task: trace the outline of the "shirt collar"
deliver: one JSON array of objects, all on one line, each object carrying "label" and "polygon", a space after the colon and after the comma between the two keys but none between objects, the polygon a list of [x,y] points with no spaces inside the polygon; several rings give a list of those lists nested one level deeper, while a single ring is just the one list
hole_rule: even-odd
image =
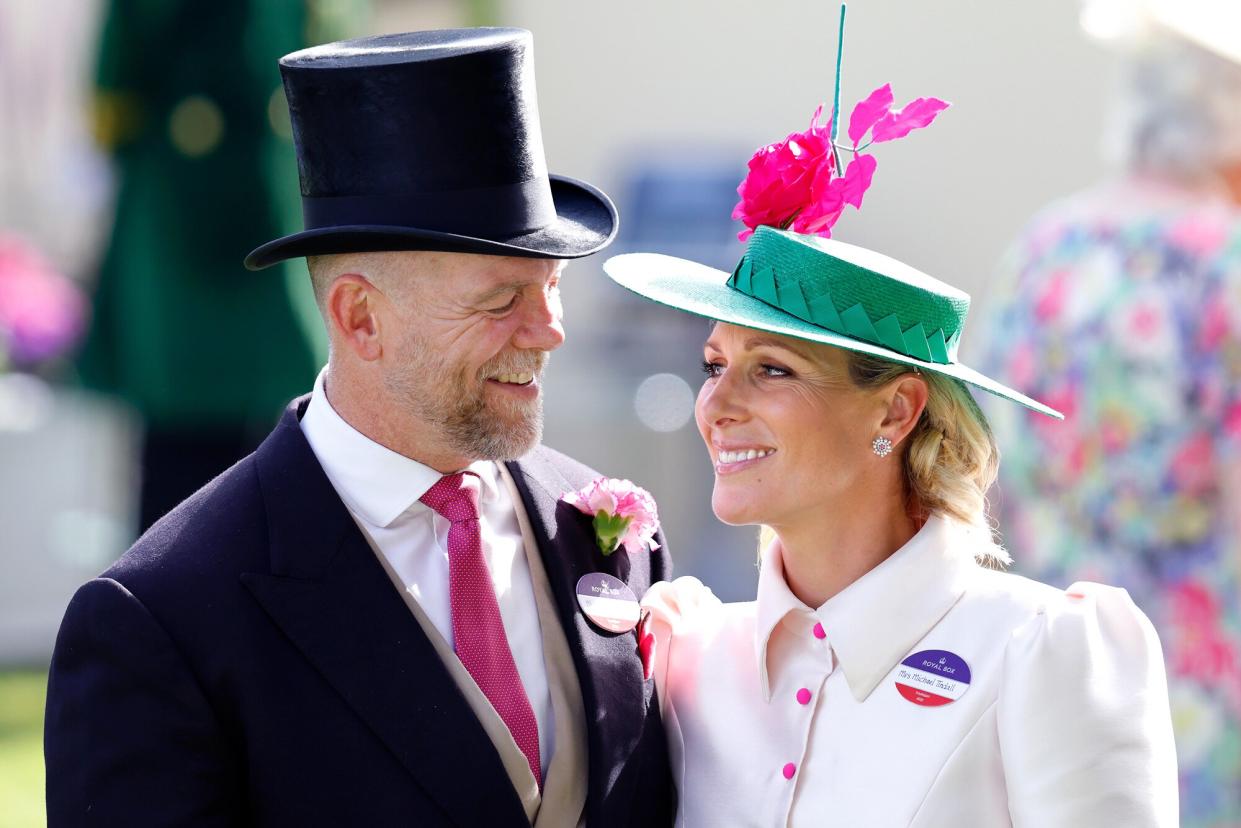
[{"label": "shirt collar", "polygon": [[790,612],[821,623],[855,699],[862,702],[911,648],[941,619],[963,594],[969,576],[977,567],[974,559],[981,533],[943,516],[932,516],[908,543],[814,611],[792,594],[785,579],[779,542],[774,542],[765,552],[759,580],[757,607],[756,654],[763,697],[770,699],[768,644],[775,630]]},{"label": "shirt collar", "polygon": [[813,611],[792,593],[788,586],[784,573],[781,548],[779,540],[775,540],[763,551],[757,595],[755,642],[761,689],[765,700],[770,701],[771,694],[767,652],[772,635],[779,624],[791,614],[804,623],[812,623]]},{"label": "shirt collar", "polygon": [[[325,388],[326,367],[318,376],[309,403],[301,420],[301,428],[327,476],[348,509],[371,526],[387,527],[412,507],[425,508],[418,499],[443,476],[440,472],[377,443],[354,428],[337,413],[328,400]],[[480,506],[495,502],[499,494],[496,464],[490,461],[477,461],[466,468],[480,477]]]}]

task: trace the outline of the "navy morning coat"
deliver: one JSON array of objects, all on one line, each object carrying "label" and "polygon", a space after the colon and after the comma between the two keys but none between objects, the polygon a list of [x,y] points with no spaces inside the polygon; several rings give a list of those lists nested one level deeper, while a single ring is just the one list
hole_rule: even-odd
[{"label": "navy morning coat", "polygon": [[[242,825],[297,826],[521,826],[529,824],[494,747],[425,634],[402,600],[322,470],[298,426],[308,398],[295,401],[260,448],[202,489],[148,531],[115,565],[77,591],[62,622],[49,677],[45,734],[49,826]],[[559,500],[597,476],[591,469],[541,446],[508,465],[529,515],[579,676],[587,721],[589,763],[586,819],[589,827],[672,825],[676,801],[653,681],[644,681],[635,635],[605,633],[588,623],[575,601],[576,581],[597,570],[622,578],[639,595],[670,572],[666,553],[600,555],[589,518]]]}]

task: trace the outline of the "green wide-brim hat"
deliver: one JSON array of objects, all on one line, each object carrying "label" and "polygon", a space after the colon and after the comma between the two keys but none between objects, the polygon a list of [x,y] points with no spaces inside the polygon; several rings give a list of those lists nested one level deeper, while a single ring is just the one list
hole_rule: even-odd
[{"label": "green wide-brim hat", "polygon": [[661,254],[637,253],[614,256],[603,267],[613,281],[645,298],[705,318],[833,346],[949,376],[1048,416],[1064,419],[1059,412],[960,363],[956,357],[971,298],[966,293],[883,254],[837,241],[760,225],[750,239],[745,254],[731,274],[691,261]]}]

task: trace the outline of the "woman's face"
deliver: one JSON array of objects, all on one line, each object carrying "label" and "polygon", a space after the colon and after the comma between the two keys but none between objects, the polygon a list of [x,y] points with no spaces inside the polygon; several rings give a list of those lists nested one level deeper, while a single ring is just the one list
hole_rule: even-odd
[{"label": "woman's face", "polygon": [[704,369],[708,375],[696,399],[696,420],[716,471],[712,503],[715,514],[726,523],[789,526],[826,508],[865,508],[868,478],[874,478],[882,460],[873,454],[871,444],[888,412],[881,392],[858,389],[849,379],[845,350],[718,322],[704,346]]}]

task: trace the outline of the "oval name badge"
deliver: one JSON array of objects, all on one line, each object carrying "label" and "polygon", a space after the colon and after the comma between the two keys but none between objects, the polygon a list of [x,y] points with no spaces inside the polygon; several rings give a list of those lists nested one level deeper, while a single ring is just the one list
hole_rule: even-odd
[{"label": "oval name badge", "polygon": [[623,633],[634,629],[640,619],[640,605],[633,591],[621,580],[605,573],[591,573],[581,577],[576,586],[577,600],[583,612],[594,625],[609,632]]},{"label": "oval name badge", "polygon": [[913,654],[903,660],[897,669],[895,684],[897,690],[908,701],[921,706],[941,706],[956,701],[968,690],[971,676],[968,666],[964,660],[952,652],[941,650],[924,650]]}]

